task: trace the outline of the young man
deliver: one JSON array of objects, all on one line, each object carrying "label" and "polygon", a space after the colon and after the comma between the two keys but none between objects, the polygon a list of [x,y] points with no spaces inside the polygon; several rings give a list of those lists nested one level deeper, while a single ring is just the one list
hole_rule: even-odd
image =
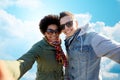
[{"label": "young man", "polygon": [[88,30],[89,26],[90,25],[87,25],[81,28],[78,28],[78,24],[73,14],[69,12],[65,11],[67,12],[61,12],[60,15],[60,26],[62,30],[62,32],[66,35],[65,44],[68,56],[68,66],[66,71],[66,75],[68,80],[99,80],[99,75],[100,65],[101,57],[105,56],[117,62],[118,63],[120,63],[120,44],[114,42],[106,37],[95,32],[91,32]]}]

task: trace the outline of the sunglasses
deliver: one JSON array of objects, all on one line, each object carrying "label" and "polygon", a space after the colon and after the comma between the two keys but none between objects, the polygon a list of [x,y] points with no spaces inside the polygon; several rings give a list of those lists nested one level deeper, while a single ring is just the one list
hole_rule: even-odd
[{"label": "sunglasses", "polygon": [[73,21],[70,21],[64,24],[60,25],[60,27],[63,31],[65,29],[65,25],[68,27],[72,27],[73,25]]},{"label": "sunglasses", "polygon": [[51,29],[47,29],[46,32],[51,35],[55,33],[55,34],[59,34],[59,33],[58,29],[55,30]]}]

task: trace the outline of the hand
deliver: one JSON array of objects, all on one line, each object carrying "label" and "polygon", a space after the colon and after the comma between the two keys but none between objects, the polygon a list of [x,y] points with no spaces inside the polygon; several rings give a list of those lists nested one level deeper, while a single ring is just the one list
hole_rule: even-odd
[{"label": "hand", "polygon": [[11,74],[10,73],[6,66],[5,62],[2,60],[0,60],[0,80],[15,80]]}]

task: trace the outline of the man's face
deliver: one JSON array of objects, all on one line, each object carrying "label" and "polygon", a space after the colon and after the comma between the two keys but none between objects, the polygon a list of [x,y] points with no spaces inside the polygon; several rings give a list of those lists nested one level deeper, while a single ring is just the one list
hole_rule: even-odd
[{"label": "man's face", "polygon": [[60,27],[62,28],[62,32],[66,35],[66,37],[72,36],[75,32],[77,29],[77,21],[70,16],[64,16],[66,17],[62,17],[60,20]]}]

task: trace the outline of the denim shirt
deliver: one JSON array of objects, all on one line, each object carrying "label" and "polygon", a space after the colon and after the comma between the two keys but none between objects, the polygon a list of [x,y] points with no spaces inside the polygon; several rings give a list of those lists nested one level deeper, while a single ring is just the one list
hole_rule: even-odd
[{"label": "denim shirt", "polygon": [[[120,53],[120,50],[120,44],[119,47],[119,48],[118,47],[118,46],[116,47],[112,44],[110,45],[114,47],[103,50],[103,52],[99,50],[99,47],[98,49],[97,47],[99,44],[101,47],[102,44],[99,43],[105,42],[104,43],[108,43],[105,40],[104,42],[104,38],[102,38],[102,39],[98,44],[95,38],[94,41],[92,41],[93,37],[97,35],[97,33],[93,32],[83,34],[85,35],[79,36],[78,33],[79,35],[79,31],[77,31],[73,36],[68,39],[65,40],[65,44],[68,56],[68,60],[69,62],[68,67],[66,71],[66,75],[68,76],[69,80],[99,80],[99,75],[100,65],[100,61],[102,56],[106,56],[111,58],[111,59],[113,58],[109,56],[111,55],[110,54],[111,54],[112,57],[112,53],[110,50],[110,49],[112,50],[117,49],[117,48],[119,49],[119,50],[117,50],[115,57],[116,56],[118,57],[114,58],[113,59],[114,60],[120,63],[120,54],[117,55],[117,53]],[[73,38],[72,41],[73,42],[70,42],[71,38]],[[107,54],[105,53],[109,52],[111,53]],[[98,53],[95,52],[99,51],[98,52]],[[74,38],[72,37],[75,36]],[[105,46],[102,46],[102,48],[103,47]],[[100,48],[101,50],[103,49]],[[96,46],[94,45],[98,45]],[[104,55],[103,53],[104,51]]]},{"label": "denim shirt", "polygon": [[[86,34],[82,35],[84,36],[75,37],[74,39],[69,46],[66,47],[67,51],[69,57],[68,58],[69,63],[68,68],[68,76],[70,80],[98,80],[98,77],[97,76],[99,75],[100,61],[101,58],[96,56],[96,55],[93,49],[89,43],[89,41],[91,37],[91,35],[87,36],[88,37],[85,42],[84,44],[83,41],[84,37],[85,39]],[[67,42],[69,41],[65,41],[65,42],[67,46]]]}]

